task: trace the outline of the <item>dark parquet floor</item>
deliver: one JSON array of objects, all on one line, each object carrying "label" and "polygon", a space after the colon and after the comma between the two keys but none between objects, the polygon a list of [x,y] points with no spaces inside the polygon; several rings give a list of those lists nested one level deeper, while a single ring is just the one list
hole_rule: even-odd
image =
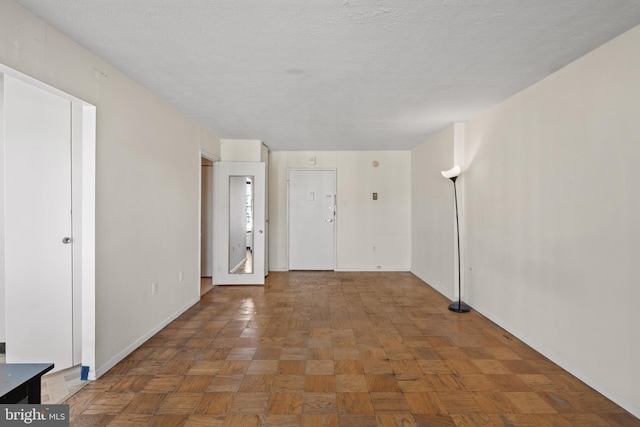
[{"label": "dark parquet floor", "polygon": [[68,399],[72,426],[394,426],[640,426],[639,420],[476,312],[457,314],[447,310],[448,301],[410,273],[270,272],[265,286],[213,287],[198,303],[104,375]]}]

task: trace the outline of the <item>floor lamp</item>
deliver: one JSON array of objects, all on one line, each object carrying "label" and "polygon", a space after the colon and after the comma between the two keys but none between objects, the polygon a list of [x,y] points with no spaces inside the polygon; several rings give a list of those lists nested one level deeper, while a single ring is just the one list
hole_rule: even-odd
[{"label": "floor lamp", "polygon": [[455,165],[454,167],[446,171],[441,171],[441,174],[446,178],[450,179],[453,183],[454,189],[455,211],[456,224],[457,246],[457,250],[458,256],[457,260],[458,268],[458,301],[450,304],[448,307],[449,310],[459,313],[469,312],[471,308],[461,301],[461,270],[460,266],[461,262],[460,257],[460,241],[459,230],[458,209],[456,183],[455,185],[456,180],[460,174],[461,170],[459,166]]}]

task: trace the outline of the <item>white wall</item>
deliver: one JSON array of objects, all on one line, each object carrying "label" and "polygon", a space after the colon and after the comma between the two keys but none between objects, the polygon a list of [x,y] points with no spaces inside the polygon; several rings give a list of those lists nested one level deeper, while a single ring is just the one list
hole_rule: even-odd
[{"label": "white wall", "polygon": [[[637,364],[640,354],[634,302],[640,298],[636,267],[640,237],[640,199],[635,196],[634,172],[640,169],[640,132],[637,123],[640,112],[640,29],[635,29],[472,121],[465,128],[465,173],[466,255],[468,302],[633,412],[640,416],[640,384]],[[99,372],[118,361],[141,340],[198,298],[198,192],[199,148],[217,154],[221,153],[217,138],[102,61],[9,0],[0,0],[0,62],[97,106],[97,197],[96,358]],[[420,205],[411,213],[411,170],[424,163],[409,160],[409,152],[348,153],[316,152],[317,167],[338,167],[338,269],[409,269],[412,223],[422,213]],[[274,152],[270,170],[271,268],[286,270],[286,167],[307,167],[309,153]],[[413,254],[414,270],[428,280],[446,282],[445,269],[433,273],[415,265],[423,254]],[[418,147],[413,153],[426,161],[431,153],[446,159],[448,152]],[[413,178],[435,188],[435,179],[417,174]],[[156,298],[150,295],[150,282],[159,281],[160,291]],[[389,253],[375,255],[370,247],[386,247]],[[381,195],[377,205],[370,199],[373,190]],[[438,199],[446,200],[446,180]],[[413,236],[427,232],[417,224]],[[381,163],[377,170],[370,169],[373,159]],[[184,273],[183,284],[176,283],[180,270]],[[430,248],[414,246],[427,255]]]},{"label": "white wall", "polygon": [[636,415],[640,417],[640,348],[637,305],[640,295],[637,264],[640,257],[640,202],[636,180],[640,166],[640,26],[630,31],[468,123],[465,129],[465,196],[468,302],[476,309],[509,330]]},{"label": "white wall", "polygon": [[[198,215],[200,148],[219,155],[219,141],[215,136],[162,101],[103,61],[12,2],[4,0],[0,2],[0,62],[6,65],[97,106],[96,251],[96,367],[98,375],[118,361],[156,330],[199,298],[199,277],[198,262],[199,232]],[[151,284],[154,280],[160,284],[158,296],[151,296]],[[177,282],[180,271],[184,274],[183,282]]]},{"label": "white wall", "polygon": [[[270,214],[270,270],[287,270],[287,263],[287,168],[337,168],[337,255],[336,270],[369,270],[404,271],[410,269],[411,231],[411,164],[409,151],[360,152],[271,152],[269,176]],[[378,192],[378,201],[372,201],[372,192]],[[373,160],[379,161],[379,167],[373,167]],[[308,164],[313,157],[315,165]]]},{"label": "white wall", "polygon": [[454,144],[455,130],[453,124],[425,142],[414,148],[411,153],[412,189],[412,214],[413,222],[411,242],[411,270],[414,274],[450,299],[454,299],[457,270],[455,263],[456,251],[455,242],[454,193],[451,181],[442,177],[440,171],[450,169],[454,163]]},{"label": "white wall", "polygon": [[221,139],[221,149],[220,147],[222,161],[233,161],[256,162],[266,161],[263,157],[263,150],[266,149],[261,140],[249,140],[227,139]]},{"label": "white wall", "polygon": [[[292,152],[272,151],[269,156],[268,182],[269,204],[269,271],[284,271],[288,270],[287,247],[287,167],[323,167],[336,168],[336,152],[308,152],[298,151]],[[310,165],[309,160],[312,156],[315,160],[315,165]]]},{"label": "white wall", "polygon": [[[377,269],[389,271],[409,271],[411,262],[411,163],[409,151],[372,152],[339,152],[337,158],[337,189],[338,193],[337,214],[337,270],[362,270]],[[374,192],[378,192],[378,200],[373,200],[372,196]],[[380,162],[378,167],[373,166],[374,161]]]}]

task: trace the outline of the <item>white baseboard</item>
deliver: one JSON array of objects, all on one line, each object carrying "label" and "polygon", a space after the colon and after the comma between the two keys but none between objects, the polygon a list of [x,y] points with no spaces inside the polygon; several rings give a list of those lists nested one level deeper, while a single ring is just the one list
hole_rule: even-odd
[{"label": "white baseboard", "polygon": [[[473,309],[520,340],[549,359],[556,364],[582,381],[590,387],[606,397],[632,414],[636,417],[640,418],[640,407],[639,405],[629,401],[601,384],[589,375],[569,362],[565,359],[554,352],[546,348],[520,331],[510,327],[501,320],[491,315],[468,302]],[[449,297],[413,272],[413,274],[433,289],[447,298]]]},{"label": "white baseboard", "polygon": [[[396,268],[386,269],[380,269],[374,268],[370,269],[356,268],[337,268],[333,271],[340,272],[410,272],[410,269],[400,269]],[[270,268],[268,272],[288,272],[294,270],[289,270],[285,268],[282,269],[278,268]],[[306,271],[304,270],[297,270],[300,271]],[[326,271],[331,271],[330,269]],[[314,270],[309,270],[312,271]]]},{"label": "white baseboard", "polygon": [[541,345],[535,340],[515,329],[510,327],[503,322],[469,303],[474,310],[504,329],[532,348],[537,351],[562,368],[589,386],[638,418],[640,418],[640,406],[636,403],[629,401],[603,385],[598,381],[585,372],[554,352]]},{"label": "white baseboard", "polygon": [[90,371],[88,378],[90,380],[95,380],[104,374],[125,358],[145,342],[194,305],[200,301],[199,297],[196,299],[191,301],[154,327],[127,347],[100,367],[94,371]]},{"label": "white baseboard", "polygon": [[375,268],[336,268],[335,271],[338,272],[410,272],[410,269],[394,268],[379,268],[381,269]]},{"label": "white baseboard", "polygon": [[456,301],[458,300],[454,298],[453,299],[451,295],[447,295],[444,290],[431,284],[430,282],[413,271],[410,272],[417,278],[423,282],[437,292],[452,302]]}]

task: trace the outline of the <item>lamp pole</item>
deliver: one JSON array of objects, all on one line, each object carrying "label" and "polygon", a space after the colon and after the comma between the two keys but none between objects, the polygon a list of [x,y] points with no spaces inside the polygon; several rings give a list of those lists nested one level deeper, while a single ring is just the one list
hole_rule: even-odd
[{"label": "lamp pole", "polygon": [[458,176],[454,176],[450,178],[453,183],[454,189],[455,210],[456,226],[457,246],[457,250],[458,258],[457,256],[458,272],[458,302],[451,303],[448,307],[449,310],[459,313],[464,313],[470,311],[470,307],[461,301],[461,269],[460,246],[460,233],[459,229],[458,206],[457,197],[456,180]]}]

